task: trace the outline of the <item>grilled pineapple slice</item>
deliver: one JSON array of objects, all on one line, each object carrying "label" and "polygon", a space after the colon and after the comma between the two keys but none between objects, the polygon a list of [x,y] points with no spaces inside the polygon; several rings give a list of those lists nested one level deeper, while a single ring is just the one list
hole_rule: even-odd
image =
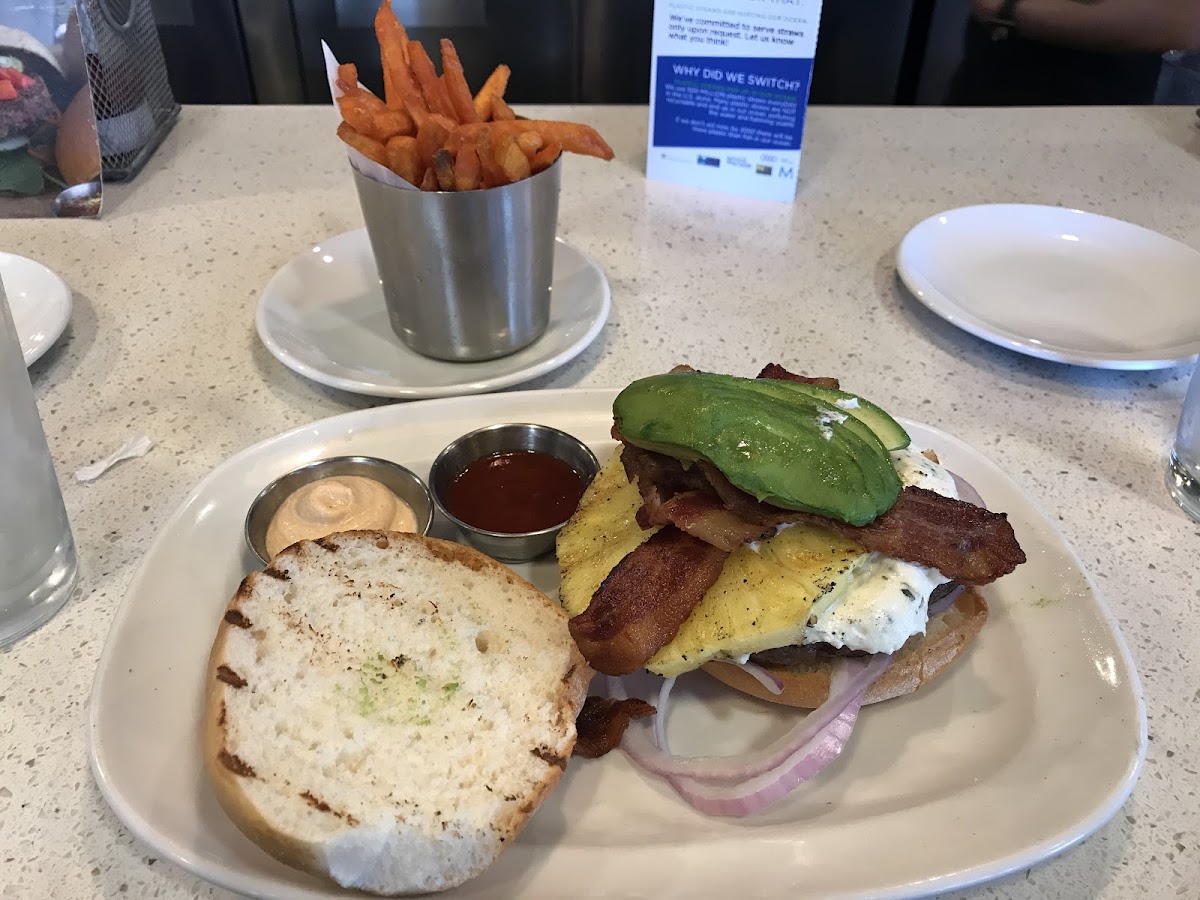
[{"label": "grilled pineapple slice", "polygon": [[[819,527],[799,525],[784,529],[753,549],[745,545],[730,555],[718,579],[676,635],[647,663],[647,670],[668,677],[690,671],[715,658],[738,656],[801,642],[809,618],[836,601],[839,590],[850,580],[841,577],[865,555],[863,548]],[[557,546],[561,577],[560,599],[571,617],[585,610],[597,588],[621,559],[654,533],[641,530],[634,517],[642,501],[636,487],[628,481],[616,453],[585,492],[577,512],[560,533]]]},{"label": "grilled pineapple slice", "polygon": [[653,534],[657,529],[643,531],[636,522],[636,513],[641,504],[641,497],[635,485],[628,480],[620,460],[620,453],[616,451],[585,492],[575,513],[559,533],[556,546],[561,578],[559,598],[569,616],[578,615],[586,609],[599,585],[625,556]]}]

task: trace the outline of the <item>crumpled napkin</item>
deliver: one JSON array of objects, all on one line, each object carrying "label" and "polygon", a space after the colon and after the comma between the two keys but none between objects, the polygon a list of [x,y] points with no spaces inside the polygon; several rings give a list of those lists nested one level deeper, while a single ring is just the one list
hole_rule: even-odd
[{"label": "crumpled napkin", "polygon": [[[384,166],[368,158],[354,148],[346,146],[347,154],[351,165],[363,175],[373,180],[406,190],[415,190],[419,189]],[[337,84],[337,75],[338,61],[327,44],[322,40],[322,49],[324,57],[328,82],[335,109],[337,108],[336,100],[344,94]]]},{"label": "crumpled napkin", "polygon": [[75,472],[76,479],[81,482],[89,482],[98,478],[119,462],[129,459],[142,457],[147,454],[154,445],[153,441],[147,436],[142,433],[131,438],[110,455],[87,466],[82,467]]}]

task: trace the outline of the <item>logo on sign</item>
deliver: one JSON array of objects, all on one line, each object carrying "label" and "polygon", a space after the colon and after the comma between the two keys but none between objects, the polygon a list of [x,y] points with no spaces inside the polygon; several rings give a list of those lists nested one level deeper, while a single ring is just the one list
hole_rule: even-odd
[{"label": "logo on sign", "polygon": [[721,163],[719,158],[704,156],[697,156],[697,163],[702,166],[719,167]]},{"label": "logo on sign", "polygon": [[773,170],[771,166],[759,164],[755,168],[756,174],[770,176]]}]

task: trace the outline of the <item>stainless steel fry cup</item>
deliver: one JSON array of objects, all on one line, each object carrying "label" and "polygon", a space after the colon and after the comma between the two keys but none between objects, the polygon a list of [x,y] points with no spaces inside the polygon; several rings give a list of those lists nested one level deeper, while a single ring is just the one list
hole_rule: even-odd
[{"label": "stainless steel fry cup", "polygon": [[513,354],[542,336],[548,323],[561,168],[561,159],[542,172],[507,186],[463,192],[429,192],[399,188],[369,179],[355,170],[354,176],[392,327],[407,347],[424,356],[451,361],[481,361]]}]

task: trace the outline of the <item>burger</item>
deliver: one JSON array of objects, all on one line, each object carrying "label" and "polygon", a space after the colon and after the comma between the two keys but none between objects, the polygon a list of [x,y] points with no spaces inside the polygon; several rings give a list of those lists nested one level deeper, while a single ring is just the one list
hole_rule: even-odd
[{"label": "burger", "polygon": [[[935,448],[918,448],[893,417],[863,397],[841,390],[835,378],[804,378],[772,363],[756,379],[706,373],[684,367],[630,384],[614,402],[614,430],[621,447],[596,478],[558,539],[562,602],[570,616],[570,632],[592,668],[607,675],[607,697],[590,697],[580,717],[576,754],[598,756],[619,745],[643,768],[666,779],[693,807],[715,815],[746,815],[776,801],[838,756],[862,706],[917,691],[944,673],[963,655],[987,619],[987,604],[977,589],[1009,573],[1026,559],[1004,514],[989,511],[973,488],[939,463]],[[739,758],[680,758],[670,752],[663,720],[676,677],[701,669],[733,688],[776,703],[812,710],[774,745]],[[627,696],[622,677],[643,669],[663,678],[656,704]],[[654,717],[653,740],[644,726],[628,728],[631,719]]]},{"label": "burger", "polygon": [[51,136],[59,120],[59,111],[43,79],[35,74],[27,74],[23,62],[17,56],[0,55],[0,190],[20,194],[36,194],[43,188],[43,167],[41,162],[29,152],[31,141],[45,136],[48,129]]},{"label": "burger", "polygon": [[82,49],[72,50],[70,36],[79,34],[77,26],[69,30],[64,56],[78,71],[69,79],[57,55],[23,30],[0,25],[0,195],[30,195],[40,193],[48,181],[70,186],[99,178],[101,159],[91,93],[84,74]]}]

